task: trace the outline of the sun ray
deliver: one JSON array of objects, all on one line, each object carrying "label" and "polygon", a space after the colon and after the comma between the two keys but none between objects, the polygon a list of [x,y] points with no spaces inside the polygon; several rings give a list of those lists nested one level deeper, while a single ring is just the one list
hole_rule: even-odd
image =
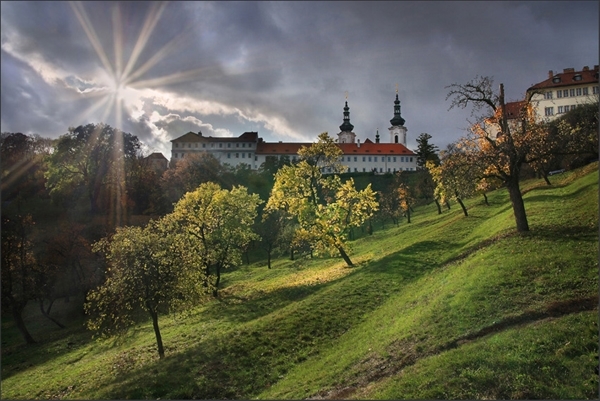
[{"label": "sun ray", "polygon": [[137,62],[138,59],[157,23],[167,4],[166,2],[160,2],[157,7],[154,2],[148,14],[130,57],[126,66],[122,74],[122,79],[126,80],[131,71]]},{"label": "sun ray", "polygon": [[112,76],[114,76],[114,71],[110,62],[91,23],[88,18],[84,8],[80,1],[75,2],[70,2],[71,7],[75,13],[77,18],[82,26],[89,40],[101,61],[104,66],[105,70]]},{"label": "sun ray", "polygon": [[115,66],[115,77],[117,86],[116,90],[119,90],[118,86],[120,83],[122,71],[123,40],[122,29],[122,22],[120,8],[117,2],[117,4],[113,6],[112,15],[113,37],[114,46]]}]

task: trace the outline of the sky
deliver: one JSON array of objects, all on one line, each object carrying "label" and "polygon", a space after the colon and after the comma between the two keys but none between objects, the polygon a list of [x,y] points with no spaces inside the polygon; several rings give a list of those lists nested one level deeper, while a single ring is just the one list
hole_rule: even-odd
[{"label": "sky", "polygon": [[440,149],[464,135],[470,119],[470,110],[450,109],[447,85],[466,83],[478,76],[493,76],[495,87],[503,82],[508,102],[522,99],[527,88],[566,68],[581,69],[599,64],[599,1],[492,1],[276,2],[46,2],[1,2],[1,131],[35,134],[54,139],[68,132],[69,127],[103,122],[139,137],[145,154],[158,151],[171,158],[171,140],[192,131],[208,136],[238,136],[247,131],[257,131],[265,141],[313,142],[325,131],[337,139],[346,100],[358,140],[373,139],[378,130],[383,142],[388,142],[396,90],[401,102],[401,113],[408,131],[408,148],[416,150],[416,137],[425,132]]}]

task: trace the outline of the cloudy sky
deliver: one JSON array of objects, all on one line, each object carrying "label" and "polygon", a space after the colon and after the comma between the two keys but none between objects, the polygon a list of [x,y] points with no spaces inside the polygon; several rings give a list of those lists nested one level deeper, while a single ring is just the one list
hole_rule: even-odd
[{"label": "cloudy sky", "polygon": [[55,138],[67,132],[69,126],[104,122],[140,137],[147,153],[158,150],[170,158],[170,140],[192,131],[214,136],[238,136],[246,131],[256,131],[267,141],[314,141],[321,131],[338,134],[346,95],[358,139],[374,138],[377,129],[385,142],[392,115],[397,84],[410,149],[416,147],[415,138],[424,131],[433,136],[432,142],[441,148],[461,136],[468,124],[469,111],[449,109],[446,85],[464,83],[478,76],[493,76],[495,84],[504,83],[508,100],[520,100],[529,86],[547,79],[549,69],[556,72],[571,67],[578,69],[599,64],[599,5],[598,1],[467,2],[189,2],[18,2],[1,2],[1,131],[34,134]]}]

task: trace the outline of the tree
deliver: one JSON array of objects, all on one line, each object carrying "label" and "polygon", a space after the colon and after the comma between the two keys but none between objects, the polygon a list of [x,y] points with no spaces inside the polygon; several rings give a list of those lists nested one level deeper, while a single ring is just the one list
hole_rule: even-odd
[{"label": "tree", "polygon": [[470,162],[467,155],[458,144],[452,143],[440,155],[440,164],[436,167],[432,161],[427,162],[427,167],[437,185],[437,193],[440,197],[453,199],[458,202],[462,209],[465,216],[469,216],[467,210],[462,200],[474,196],[480,178],[477,170],[478,164]]},{"label": "tree", "polygon": [[421,133],[417,139],[418,148],[416,152],[417,156],[416,160],[417,164],[417,169],[425,169],[426,162],[430,160],[435,163],[439,163],[439,157],[437,154],[438,150],[437,146],[429,143],[429,140],[433,137],[426,133]]},{"label": "tree", "polygon": [[[548,132],[536,120],[531,103],[524,101],[517,121],[510,123],[507,116],[504,92],[504,86],[500,84],[499,93],[495,94],[492,88],[493,80],[488,77],[478,77],[464,85],[454,84],[449,86],[449,92],[446,99],[452,98],[451,108],[473,106],[472,115],[477,114],[477,120],[471,128],[471,134],[461,139],[457,146],[468,149],[467,155],[470,163],[482,166],[484,171],[484,177],[496,177],[505,185],[509,193],[518,232],[530,231],[519,182],[520,176],[523,165],[539,158],[548,153],[548,149],[544,147],[544,139]],[[498,135],[493,135],[494,130]]]},{"label": "tree", "polygon": [[271,260],[273,251],[279,246],[282,241],[283,236],[283,232],[286,226],[286,219],[282,211],[276,210],[267,212],[263,210],[263,212],[258,220],[255,224],[255,231],[261,238],[260,243],[261,247],[267,252],[267,265],[270,270],[271,268]]},{"label": "tree", "polygon": [[90,317],[87,322],[87,328],[107,334],[126,331],[133,322],[136,310],[141,309],[147,312],[152,320],[159,357],[163,358],[165,354],[157,315],[173,310],[177,311],[194,304],[201,292],[201,278],[196,270],[188,263],[189,247],[181,242],[183,238],[176,233],[166,220],[151,221],[146,227],[126,227],[118,228],[112,237],[107,237],[94,244],[94,251],[103,253],[107,260],[106,282],[97,289],[89,293],[85,307]]},{"label": "tree", "polygon": [[238,185],[231,190],[221,189],[217,183],[208,182],[200,185],[195,191],[186,193],[176,205],[172,214],[167,216],[174,221],[179,230],[187,236],[193,245],[193,250],[198,256],[197,267],[208,280],[205,285],[213,290],[213,295],[217,297],[221,274],[223,269],[241,264],[241,249],[250,241],[259,238],[252,230],[252,226],[257,213],[257,207],[262,202],[257,194],[248,194],[247,189]]},{"label": "tree", "polygon": [[[48,158],[48,171],[46,172],[47,188],[55,201],[71,200],[78,189],[82,189],[87,197],[92,215],[111,207],[119,226],[124,207],[123,202],[125,198],[125,184],[124,179],[126,163],[137,156],[140,146],[138,138],[128,133],[124,133],[105,124],[89,124],[75,128],[70,128],[68,133],[62,136],[57,140],[55,150]],[[104,204],[100,203],[104,198]]]},{"label": "tree", "polygon": [[32,246],[29,237],[33,222],[30,215],[18,215],[14,217],[9,217],[3,214],[2,219],[1,244],[2,302],[3,308],[10,308],[13,319],[17,327],[27,344],[32,344],[36,342],[29,332],[23,320],[23,311],[29,300],[35,299],[38,294],[37,278],[38,272],[36,271],[38,267],[32,251]]},{"label": "tree", "polygon": [[[298,221],[299,227],[295,237],[308,239],[316,251],[338,252],[349,267],[353,264],[346,251],[346,245],[349,232],[353,227],[359,227],[377,210],[378,205],[370,185],[362,191],[357,191],[351,178],[342,184],[339,174],[345,170],[340,161],[342,152],[327,133],[321,133],[317,142],[309,147],[302,147],[298,153],[300,160],[297,164],[282,166],[275,175],[275,182],[267,206],[267,210],[284,210],[290,217]],[[325,171],[333,173],[324,176]]]},{"label": "tree", "polygon": [[173,164],[163,175],[160,181],[160,185],[163,192],[169,201],[173,203],[179,201],[184,194],[188,192],[193,191],[202,184],[208,182],[213,182],[223,186],[223,177],[225,170],[218,160],[211,154],[207,152],[200,152],[187,155],[182,159]]}]

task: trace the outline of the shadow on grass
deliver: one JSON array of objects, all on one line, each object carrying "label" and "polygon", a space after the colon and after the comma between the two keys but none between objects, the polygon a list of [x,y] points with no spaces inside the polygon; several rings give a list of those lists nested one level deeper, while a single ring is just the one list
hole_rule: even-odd
[{"label": "shadow on grass", "polygon": [[[208,318],[239,322],[237,330],[218,333],[209,333],[199,342],[184,351],[168,355],[164,359],[126,373],[103,385],[108,390],[102,397],[113,398],[190,398],[235,399],[252,397],[278,381],[285,373],[296,365],[317,354],[347,331],[361,322],[404,284],[420,277],[439,265],[419,260],[419,254],[435,247],[446,247],[450,244],[427,241],[412,245],[397,253],[375,261],[365,263],[344,276],[324,283],[279,289],[248,300],[239,300],[234,295],[213,304],[203,314]],[[167,335],[164,340],[168,351],[169,339]],[[390,276],[397,276],[399,280],[390,280]]]},{"label": "shadow on grass", "polygon": [[553,193],[555,194],[543,193],[549,190],[554,190],[558,188],[562,188],[569,185],[554,186],[542,187],[535,188],[527,192],[531,194],[525,198],[525,202],[544,202],[558,200],[556,199],[567,200],[577,198],[581,198],[582,194],[588,192],[592,191],[593,187],[598,185],[597,182],[591,182],[586,185],[582,186],[571,192],[565,193]]}]

